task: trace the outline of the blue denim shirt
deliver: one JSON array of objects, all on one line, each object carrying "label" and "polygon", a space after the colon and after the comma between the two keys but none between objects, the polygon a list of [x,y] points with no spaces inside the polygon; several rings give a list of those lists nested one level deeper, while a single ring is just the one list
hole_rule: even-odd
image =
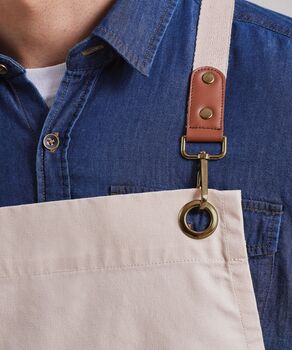
[{"label": "blue denim shirt", "polygon": [[[194,187],[198,163],[183,158],[180,154],[180,138],[185,132],[186,110],[199,10],[199,0],[119,0],[88,37],[70,50],[66,59],[67,69],[50,111],[36,88],[26,77],[24,68],[12,58],[0,54],[0,64],[7,66],[7,73],[0,76],[0,136],[1,142],[0,205],[5,206],[122,193]],[[229,141],[229,150],[225,159],[211,163],[209,169],[209,183],[211,189],[242,189],[245,232],[250,264],[266,348],[287,350],[292,348],[292,162],[291,152],[292,146],[292,19],[239,0],[236,5],[232,36],[227,86],[225,121],[225,133]],[[53,132],[59,133],[60,144],[55,152],[48,151],[43,145],[44,136]],[[217,145],[209,144],[208,150],[217,152]],[[190,151],[197,150],[198,145],[190,145]],[[94,47],[91,54],[84,54]]]}]

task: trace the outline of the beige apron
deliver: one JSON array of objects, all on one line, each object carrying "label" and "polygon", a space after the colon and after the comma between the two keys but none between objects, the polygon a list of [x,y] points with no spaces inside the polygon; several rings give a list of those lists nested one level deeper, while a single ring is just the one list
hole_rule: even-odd
[{"label": "beige apron", "polygon": [[185,204],[201,196],[200,188],[141,193],[59,201],[0,208],[0,350],[7,350],[214,350],[225,350],[264,349],[260,325],[249,268],[244,236],[240,191],[222,191],[210,190],[208,200],[216,208],[218,215],[218,224],[214,233],[205,239],[196,240],[183,233],[178,218],[178,213]]}]

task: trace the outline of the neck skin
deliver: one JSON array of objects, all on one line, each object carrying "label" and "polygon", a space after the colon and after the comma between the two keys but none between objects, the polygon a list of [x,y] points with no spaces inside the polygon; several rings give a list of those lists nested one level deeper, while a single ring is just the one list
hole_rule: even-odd
[{"label": "neck skin", "polygon": [[0,28],[0,53],[7,55],[13,58],[25,68],[32,68],[49,66],[58,64],[65,61],[69,50],[77,43],[87,37],[113,4],[115,0],[8,0],[0,0],[0,11],[1,15]]}]

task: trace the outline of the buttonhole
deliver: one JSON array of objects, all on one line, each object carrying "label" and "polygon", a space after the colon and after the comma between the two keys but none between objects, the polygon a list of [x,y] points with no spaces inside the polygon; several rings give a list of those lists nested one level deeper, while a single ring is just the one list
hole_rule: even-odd
[{"label": "buttonhole", "polygon": [[96,52],[104,48],[106,46],[103,44],[99,44],[99,45],[91,47],[90,47],[86,49],[81,52],[83,56],[88,56],[95,53]]}]

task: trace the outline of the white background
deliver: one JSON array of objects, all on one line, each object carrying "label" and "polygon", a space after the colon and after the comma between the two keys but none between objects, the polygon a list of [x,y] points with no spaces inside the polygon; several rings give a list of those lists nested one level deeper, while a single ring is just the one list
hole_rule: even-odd
[{"label": "white background", "polygon": [[248,0],[251,2],[255,3],[259,5],[284,14],[288,16],[292,17],[292,0]]}]

